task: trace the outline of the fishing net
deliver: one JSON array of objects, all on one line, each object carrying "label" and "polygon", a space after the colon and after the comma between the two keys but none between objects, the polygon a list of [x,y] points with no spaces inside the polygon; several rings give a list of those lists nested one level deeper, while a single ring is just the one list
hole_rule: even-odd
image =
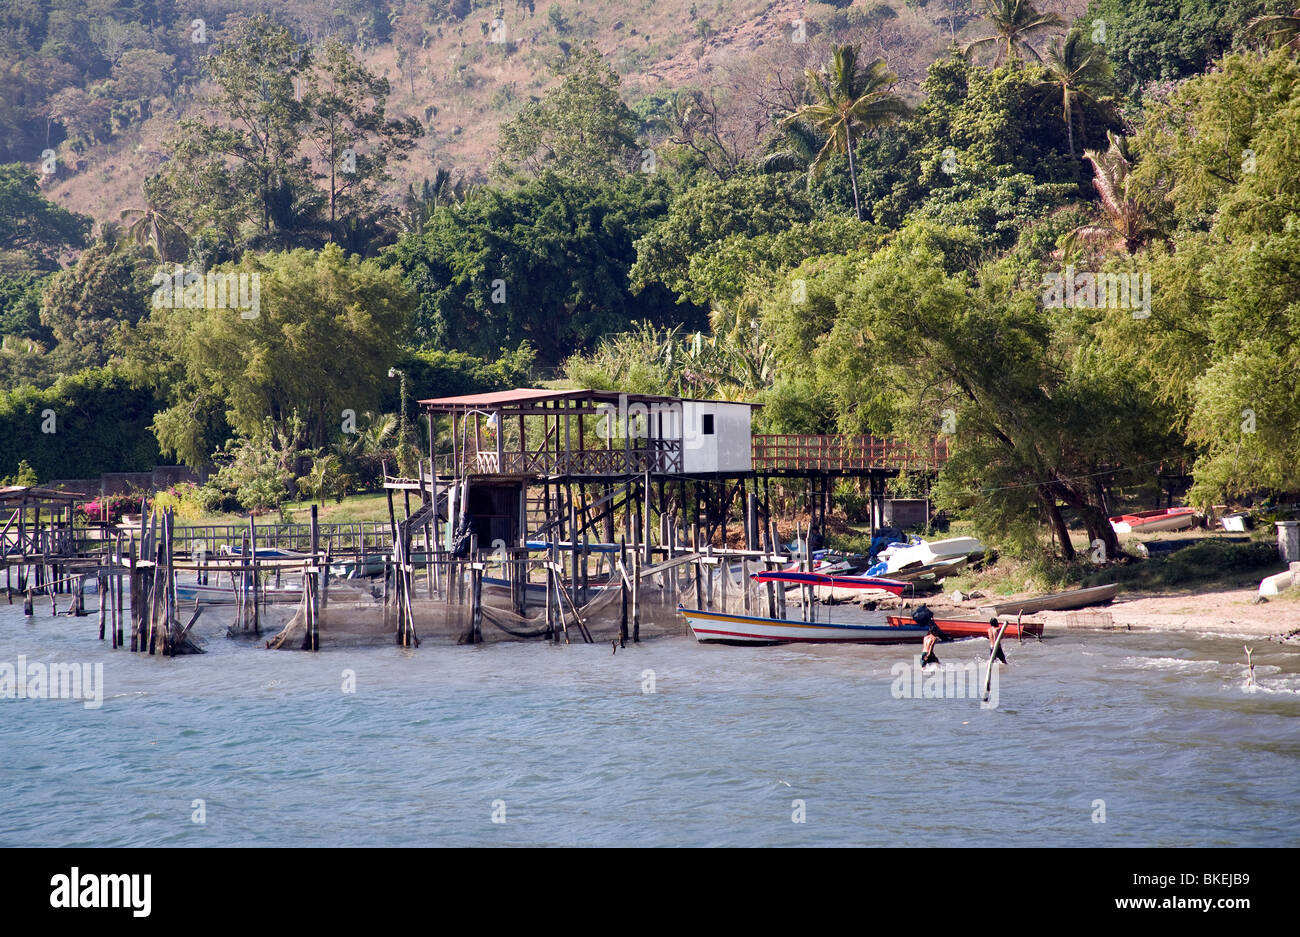
[{"label": "fishing net", "polygon": [[[615,568],[607,577],[576,591],[566,587],[562,595],[551,592],[554,627],[548,630],[545,608],[545,589],[539,581],[526,590],[527,602],[523,615],[514,609],[508,587],[484,583],[480,634],[483,642],[543,639],[553,630],[557,640],[584,641],[579,618],[594,642],[606,642],[620,638],[623,594],[621,573]],[[639,592],[639,631],[641,638],[690,633],[677,605],[766,616],[769,611],[767,586],[750,583],[746,602],[746,579],[740,566],[730,570],[725,562],[699,570],[691,563],[643,568]],[[327,600],[319,611],[317,627],[320,647],[394,644],[399,624],[398,608],[357,589],[342,593],[339,584],[330,584]],[[421,643],[455,644],[470,641],[472,622],[468,580],[460,590],[446,581],[443,589],[461,602],[438,596],[428,598],[428,580],[417,576],[412,586],[411,602],[415,631]],[[287,625],[267,645],[279,649],[297,649],[302,646],[307,624],[306,608],[300,605]],[[629,637],[634,629],[632,598],[629,588],[627,622]]]}]

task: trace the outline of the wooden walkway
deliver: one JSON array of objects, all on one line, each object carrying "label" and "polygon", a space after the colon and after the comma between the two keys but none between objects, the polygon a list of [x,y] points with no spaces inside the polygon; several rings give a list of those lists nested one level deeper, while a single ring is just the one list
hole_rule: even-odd
[{"label": "wooden walkway", "polygon": [[928,447],[916,447],[898,439],[856,435],[754,435],[752,439],[753,470],[760,473],[777,472],[801,473],[810,471],[851,472],[876,469],[935,471],[947,461],[948,450],[946,437],[936,437]]}]

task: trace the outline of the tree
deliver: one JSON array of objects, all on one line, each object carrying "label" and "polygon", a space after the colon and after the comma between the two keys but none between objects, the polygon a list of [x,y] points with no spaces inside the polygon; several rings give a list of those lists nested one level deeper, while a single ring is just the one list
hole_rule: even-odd
[{"label": "tree", "polygon": [[39,270],[56,270],[58,254],[64,249],[84,247],[92,224],[92,219],[68,211],[50,202],[40,192],[36,175],[29,167],[15,163],[0,166],[0,268],[16,273],[25,272],[33,267]]},{"label": "tree", "polygon": [[300,454],[300,444],[303,428],[300,420],[294,414],[279,422],[268,416],[251,427],[249,435],[229,440],[212,456],[218,470],[208,482],[209,488],[233,495],[242,506],[253,513],[260,513],[280,506],[289,496]]},{"label": "tree", "polygon": [[41,321],[58,341],[57,355],[72,368],[104,366],[117,349],[120,331],[133,325],[149,314],[150,279],[155,268],[149,257],[135,245],[117,246],[101,239],[84,251],[73,266],[51,277],[41,297]]},{"label": "tree", "polygon": [[413,183],[408,184],[401,211],[389,221],[393,229],[400,234],[418,234],[423,231],[437,207],[463,204],[478,191],[478,187],[468,182],[464,176],[453,177],[452,171],[439,166],[433,180],[424,177],[418,186]]},{"label": "tree", "polygon": [[[0,393],[0,475],[9,472],[25,458],[42,479],[73,478],[98,478],[103,472],[148,471],[161,460],[157,445],[149,429],[149,421],[159,402],[153,388],[134,386],[117,368],[87,369],[59,376],[51,385],[40,390],[27,384]],[[49,424],[50,410],[54,415],[54,425]]]},{"label": "tree", "polygon": [[857,60],[858,46],[833,46],[831,61],[823,75],[809,69],[806,74],[807,82],[817,101],[806,104],[785,118],[783,123],[807,123],[816,126],[827,138],[810,168],[815,173],[821,169],[831,153],[842,153],[847,156],[856,216],[860,222],[862,217],[854,159],[854,131],[860,129],[865,133],[904,117],[910,109],[891,89],[898,77],[887,69],[884,59],[876,59],[859,71]]},{"label": "tree", "polygon": [[806,187],[794,173],[740,175],[724,180],[706,179],[676,196],[666,214],[635,244],[636,260],[629,272],[631,288],[637,292],[657,283],[677,294],[679,303],[705,304],[709,298],[692,280],[691,268],[708,262],[708,256],[723,249],[724,242],[731,236],[751,237],[788,231],[792,225],[813,221],[814,213]]},{"label": "tree", "polygon": [[1300,50],[1300,6],[1290,13],[1257,17],[1248,23],[1248,31],[1272,44],[1285,46]]},{"label": "tree", "polygon": [[181,225],[162,208],[156,199],[156,188],[147,180],[143,188],[145,200],[144,208],[126,209],[120,213],[120,220],[127,225],[126,235],[140,247],[151,246],[161,262],[183,261],[191,244],[191,238]]},{"label": "tree", "polygon": [[994,34],[972,41],[963,50],[968,53],[976,49],[993,46],[997,51],[994,66],[1000,65],[1012,59],[1019,59],[1022,52],[1027,52],[1038,62],[1042,58],[1029,40],[1044,30],[1064,27],[1065,23],[1059,15],[1054,13],[1043,14],[1038,12],[1029,0],[986,0],[986,18],[994,29]]},{"label": "tree", "polygon": [[1126,93],[1136,100],[1143,89],[1153,82],[1177,81],[1203,72],[1218,58],[1231,50],[1244,36],[1248,22],[1261,14],[1274,11],[1281,4],[1276,0],[1091,0],[1082,20],[1085,24],[1105,23],[1104,48]]},{"label": "tree", "polygon": [[1099,195],[1104,224],[1083,226],[1074,231],[1073,238],[1120,246],[1130,255],[1161,232],[1151,206],[1139,195],[1136,187],[1131,186],[1132,165],[1125,138],[1109,133],[1110,146],[1107,151],[1086,150],[1085,157],[1094,167],[1094,185]]},{"label": "tree", "polygon": [[336,229],[344,212],[354,218],[374,217],[379,211],[381,190],[390,177],[388,170],[390,162],[406,159],[406,152],[424,132],[414,117],[394,121],[385,117],[389,83],[365,69],[346,46],[334,39],[326,42],[317,60],[318,70],[312,73],[306,103],[311,116],[308,136],[314,146],[318,163],[324,167],[328,208],[328,224]]},{"label": "tree", "polygon": [[501,126],[497,171],[519,169],[536,178],[548,169],[565,178],[590,184],[628,172],[636,155],[637,119],[620,97],[620,79],[593,45],[586,44],[564,57],[552,70],[561,81],[540,100],[529,103],[515,118]]},{"label": "tree", "polygon": [[1159,398],[1196,453],[1192,499],[1204,506],[1260,492],[1290,492],[1300,488],[1300,397],[1290,376],[1300,370],[1300,226],[1300,185],[1294,155],[1300,147],[1300,61],[1287,49],[1225,56],[1215,71],[1184,82],[1163,106],[1150,108],[1133,141],[1141,156],[1132,178],[1132,188],[1144,199],[1171,204],[1178,225],[1172,233],[1176,251],[1149,250],[1137,256],[1150,271],[1152,290],[1150,316],[1136,319],[1117,310],[1101,323],[1100,335]]},{"label": "tree", "polygon": [[1073,127],[1075,116],[1079,119],[1081,140],[1085,133],[1083,103],[1099,108],[1104,107],[1103,99],[1112,89],[1110,66],[1102,53],[1086,41],[1079,29],[1071,29],[1063,41],[1055,38],[1049,45],[1044,66],[1048,75],[1043,83],[1045,90],[1061,99],[1062,119],[1067,129],[1070,157],[1076,156]]},{"label": "tree", "polygon": [[311,60],[309,51],[295,41],[288,29],[264,15],[228,19],[221,47],[203,60],[204,74],[214,82],[216,91],[206,103],[223,118],[220,122],[185,117],[168,145],[170,159],[160,181],[174,215],[195,218],[196,228],[210,224],[231,232],[245,220],[255,225],[263,244],[274,244],[276,232],[292,230],[296,222],[294,207],[311,185],[307,163],[300,153],[308,111],[299,93]]},{"label": "tree", "polygon": [[0,335],[34,340],[49,344],[53,341],[53,334],[40,322],[40,299],[47,277],[39,274],[26,273],[13,276],[0,274]]},{"label": "tree", "polygon": [[326,496],[338,489],[342,468],[339,458],[332,453],[313,453],[311,470],[304,476],[299,477],[296,483],[300,494],[311,498],[324,508]]},{"label": "tree", "polygon": [[634,295],[629,287],[629,270],[636,256],[635,243],[666,208],[663,181],[634,175],[603,187],[584,184],[550,172],[511,191],[489,190],[461,205],[438,207],[422,233],[405,237],[385,256],[398,267],[419,301],[414,333],[420,348],[461,350],[487,358],[528,341],[543,365],[556,365],[574,350],[587,347],[604,333],[623,328],[635,318],[674,319],[671,297],[659,286]]},{"label": "tree", "polygon": [[212,272],[254,277],[259,301],[256,313],[199,302],[158,304],[128,339],[126,360],[135,379],[167,389],[169,406],[155,416],[154,431],[162,448],[196,467],[205,463],[226,423],[232,431],[251,437],[267,415],[279,423],[297,413],[303,433],[296,443],[301,449],[321,448],[335,434],[347,409],[357,413],[375,407],[379,388],[408,327],[413,300],[395,270],[382,270],[374,262],[348,256],[335,244],[318,251],[299,250],[245,257],[241,264]]},{"label": "tree", "polygon": [[138,119],[143,122],[149,117],[149,102],[154,98],[169,92],[172,87],[171,75],[176,61],[172,55],[150,49],[134,49],[125,53],[113,69],[112,75],[115,94],[121,99],[136,102]]},{"label": "tree", "polygon": [[940,474],[942,503],[970,514],[981,531],[1026,551],[1036,546],[1037,518],[1047,519],[1057,536],[1058,549],[1067,560],[1074,555],[1059,502],[1073,510],[1092,541],[1100,538],[1111,557],[1119,554],[1099,478],[1108,467],[1129,466],[1168,454],[1171,441],[1152,400],[1115,358],[1101,354],[1092,337],[1091,310],[1043,308],[1036,284],[1025,286],[1023,269],[1015,259],[983,264],[972,278],[944,255],[950,242],[963,250],[961,237],[929,224],[906,227],[887,249],[828,270],[836,278],[822,290],[834,300],[820,321],[830,323],[827,332],[813,339],[813,365],[818,382],[843,431],[902,434],[928,442],[946,423],[956,431],[950,443],[951,459]]}]

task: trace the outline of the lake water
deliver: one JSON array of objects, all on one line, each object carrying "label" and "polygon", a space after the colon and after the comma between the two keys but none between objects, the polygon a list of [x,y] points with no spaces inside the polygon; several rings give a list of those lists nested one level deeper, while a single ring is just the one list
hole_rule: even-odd
[{"label": "lake water", "polygon": [[[997,707],[982,708],[978,699],[897,699],[894,666],[909,667],[915,647],[703,647],[687,637],[657,639],[613,653],[608,645],[508,644],[279,652],[222,637],[222,610],[204,614],[207,655],[173,659],[114,651],[96,639],[96,618],[53,617],[39,601],[35,619],[0,603],[0,661],[103,663],[104,705],[57,699],[0,698],[0,845],[652,845],[656,846],[877,845],[1295,846],[1300,843],[1300,649],[1257,638],[1122,632],[1077,634],[1007,645],[1011,666],[999,673]],[[974,661],[986,641],[941,645],[943,661]],[[1247,687],[1242,640],[1256,647],[1256,688]]]}]

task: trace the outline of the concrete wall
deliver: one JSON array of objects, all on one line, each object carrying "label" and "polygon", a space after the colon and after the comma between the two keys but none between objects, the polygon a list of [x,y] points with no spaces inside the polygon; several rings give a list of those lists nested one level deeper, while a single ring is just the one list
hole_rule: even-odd
[{"label": "concrete wall", "polygon": [[929,520],[928,501],[924,499],[885,499],[884,504],[884,517],[887,524],[902,529],[927,526]]},{"label": "concrete wall", "polygon": [[91,498],[98,498],[101,494],[112,495],[130,493],[137,490],[158,491],[182,483],[202,484],[206,480],[207,472],[197,473],[185,466],[157,466],[150,472],[120,473],[106,473],[98,479],[61,479],[48,482],[49,487],[82,493]]}]

